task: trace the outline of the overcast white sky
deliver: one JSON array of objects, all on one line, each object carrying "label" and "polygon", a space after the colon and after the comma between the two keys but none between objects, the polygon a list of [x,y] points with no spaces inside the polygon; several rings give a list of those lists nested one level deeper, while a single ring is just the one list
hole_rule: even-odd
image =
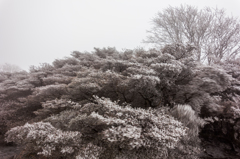
[{"label": "overcast white sky", "polygon": [[133,49],[137,47],[148,47],[141,42],[147,35],[146,30],[151,29],[151,20],[157,12],[169,6],[178,6],[181,4],[189,4],[202,8],[206,6],[222,8],[226,9],[227,13],[240,17],[240,0],[0,0],[0,64],[8,63],[18,65],[23,69],[28,70],[30,65],[38,65],[45,62],[50,63],[55,59],[70,55],[73,50],[84,51],[92,51],[94,47],[115,47],[119,50],[126,49]]}]

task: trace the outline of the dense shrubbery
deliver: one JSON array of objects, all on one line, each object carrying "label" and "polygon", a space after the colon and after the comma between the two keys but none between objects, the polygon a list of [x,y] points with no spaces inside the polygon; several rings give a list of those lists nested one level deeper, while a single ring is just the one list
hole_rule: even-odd
[{"label": "dense shrubbery", "polygon": [[[173,149],[182,136],[186,135],[187,128],[166,113],[164,109],[162,108],[154,110],[150,109],[146,110],[142,109],[135,109],[128,106],[120,106],[115,102],[113,102],[108,99],[95,97],[96,104],[94,103],[88,103],[82,106],[77,104],[69,106],[73,109],[63,111],[59,114],[49,117],[42,122],[31,124],[26,124],[20,127],[16,127],[7,132],[7,141],[14,141],[18,143],[24,144],[33,151],[42,150],[37,154],[42,154],[46,156],[52,155],[60,157],[65,154],[70,158],[71,155],[77,156],[78,154],[81,155],[81,149],[85,148],[90,144],[101,148],[99,154],[103,158],[126,158],[132,153],[138,156],[136,158],[146,158],[146,154],[150,155],[149,158],[164,158],[167,154],[168,149]],[[93,150],[89,150],[88,154],[84,155],[90,155]],[[65,131],[70,129],[70,132]],[[147,153],[153,153],[152,155]]]},{"label": "dense shrubbery", "polygon": [[[138,49],[119,52],[113,48],[96,49],[91,53],[83,53],[76,51],[72,52],[72,57],[54,61],[53,66],[49,64],[43,64],[38,67],[31,67],[30,73],[24,72],[13,74],[4,72],[0,74],[0,96],[1,106],[0,110],[2,135],[6,134],[6,141],[26,145],[25,158],[30,153],[59,158],[70,158],[74,157],[79,158],[154,158],[183,158],[187,156],[191,158],[197,158],[202,151],[199,132],[203,132],[202,142],[207,138],[208,127],[223,123],[227,123],[233,131],[223,133],[230,135],[225,137],[232,145],[239,145],[238,135],[240,137],[238,122],[240,109],[239,105],[240,99],[239,62],[228,61],[217,66],[205,66],[194,61],[193,56],[194,47],[190,45],[174,44],[165,46],[161,51],[153,49],[148,50]],[[18,120],[16,125],[10,124]]]}]

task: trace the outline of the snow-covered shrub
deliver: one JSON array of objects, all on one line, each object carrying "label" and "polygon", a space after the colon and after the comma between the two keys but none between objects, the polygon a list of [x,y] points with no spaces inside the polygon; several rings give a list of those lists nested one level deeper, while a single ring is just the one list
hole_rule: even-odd
[{"label": "snow-covered shrub", "polygon": [[66,58],[64,59],[57,59],[53,62],[53,66],[56,68],[61,68],[65,65],[67,64],[70,65],[77,65],[78,64],[78,60],[74,58]]},{"label": "snow-covered shrub", "polygon": [[[108,99],[95,97],[97,104],[85,104],[79,111],[84,115],[79,115],[74,118],[69,122],[69,126],[71,130],[80,130],[81,133],[86,134],[94,134],[96,142],[100,142],[106,149],[106,153],[110,155],[109,158],[110,158],[118,154],[124,155],[119,152],[119,148],[122,151],[128,151],[135,152],[144,148],[147,151],[151,150],[163,157],[165,154],[162,152],[167,152],[167,150],[175,147],[177,143],[185,134],[187,129],[183,127],[181,123],[177,121],[172,117],[168,115],[163,111],[156,111],[152,109],[146,110],[138,108],[139,109],[135,109],[128,106],[124,107],[119,106],[116,102],[113,102]],[[110,154],[110,152],[114,152],[117,154]],[[150,158],[154,158],[152,155]]]},{"label": "snow-covered shrub", "polygon": [[44,119],[45,118],[51,115],[60,113],[60,112],[68,109],[72,109],[76,107],[81,106],[79,104],[67,99],[56,99],[52,100],[49,100],[45,102],[43,102],[41,103],[42,109],[37,109],[39,110],[32,112],[40,118]]},{"label": "snow-covered shrub", "polygon": [[78,71],[79,72],[81,70],[82,66],[80,65],[75,65],[65,64],[63,67],[55,69],[53,72],[55,74],[61,74],[66,77],[76,77]]},{"label": "snow-covered shrub", "polygon": [[26,96],[31,94],[32,93],[31,89],[35,86],[33,85],[32,85],[28,79],[29,79],[29,74],[25,72],[19,72],[15,73],[0,73],[0,77],[7,78],[1,82],[0,83],[0,100],[16,100],[17,98]]},{"label": "snow-covered shrub", "polygon": [[43,78],[42,81],[43,79],[43,84],[45,85],[60,84],[69,84],[71,82],[72,78],[67,76],[65,76],[61,74],[54,74],[54,75],[46,77]]},{"label": "snow-covered shrub", "polygon": [[50,99],[52,99],[57,98],[66,93],[66,85],[64,84],[60,84],[56,85],[49,85],[35,88],[34,93],[33,91],[33,95],[37,98],[39,98],[43,101],[45,101],[41,99],[45,98],[45,100]]},{"label": "snow-covered shrub", "polygon": [[193,55],[193,50],[196,49],[194,46],[189,44],[185,45],[181,43],[174,43],[176,44],[165,45],[162,49],[162,53],[164,54],[166,53],[170,54],[176,58],[177,60],[189,57],[192,57]]},{"label": "snow-covered shrub", "polygon": [[27,122],[24,126],[20,126],[13,128],[6,133],[6,141],[9,142],[15,142],[18,144],[22,144],[26,146],[27,151],[32,152],[30,153],[37,152],[38,155],[49,156],[59,157],[64,156],[67,158],[71,158],[71,155],[76,156],[78,152],[81,147],[81,133],[77,132],[62,131],[53,127],[50,123],[38,122],[39,123],[28,124]]},{"label": "snow-covered shrub", "polygon": [[104,148],[99,146],[98,146],[91,143],[88,144],[84,147],[82,149],[76,157],[76,159],[99,159],[101,154],[102,152],[103,154]]},{"label": "snow-covered shrub", "polygon": [[[95,96],[95,103],[89,103],[82,106],[76,104],[72,110],[66,110],[57,115],[52,116],[41,122],[30,124],[26,124],[20,127],[15,127],[6,133],[6,141],[26,145],[29,151],[33,151],[39,154],[46,156],[52,155],[57,156],[63,156],[67,153],[67,156],[77,156],[77,158],[87,158],[92,155],[92,158],[99,156],[101,158],[129,158],[128,154],[134,154],[137,156],[131,155],[134,158],[145,158],[147,154],[149,158],[166,158],[170,150],[175,148],[179,141],[186,135],[188,128],[168,114],[166,108],[150,109],[133,108],[128,105],[124,106],[119,106],[117,102],[113,102],[109,99]],[[52,107],[49,102],[48,107]],[[90,150],[95,152],[89,152]],[[91,147],[96,149],[91,149]]]},{"label": "snow-covered shrub", "polygon": [[103,58],[111,57],[115,58],[115,59],[119,57],[119,53],[116,49],[115,47],[109,47],[107,48],[101,48],[103,49],[99,48],[94,48],[94,52],[98,57]]},{"label": "snow-covered shrub", "polygon": [[[12,119],[16,116],[17,112],[19,109],[19,108],[23,107],[23,105],[15,101],[11,100],[12,101],[8,100],[10,101],[5,101],[0,103],[0,117],[1,115],[0,122],[0,136],[4,135],[4,134],[8,129],[13,127],[15,123],[12,122]],[[0,140],[1,142],[1,138]]]}]

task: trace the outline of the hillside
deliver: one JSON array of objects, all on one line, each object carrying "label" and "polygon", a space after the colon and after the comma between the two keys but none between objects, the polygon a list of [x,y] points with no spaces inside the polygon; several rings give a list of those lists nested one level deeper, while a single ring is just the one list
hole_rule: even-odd
[{"label": "hillside", "polygon": [[37,67],[31,67],[29,73],[24,71],[15,73],[0,72],[0,140],[1,146],[11,143],[22,145],[25,149],[21,154],[21,158],[27,158],[31,155],[40,158],[94,158],[157,158],[213,158],[240,158],[240,60],[231,60],[210,66],[196,62],[193,57],[194,47],[190,45],[173,44],[166,46],[160,50],[152,49],[148,50],[138,49],[119,52],[114,48],[94,48],[93,52],[82,52],[74,51],[69,58],[57,59],[51,64],[43,64]]}]

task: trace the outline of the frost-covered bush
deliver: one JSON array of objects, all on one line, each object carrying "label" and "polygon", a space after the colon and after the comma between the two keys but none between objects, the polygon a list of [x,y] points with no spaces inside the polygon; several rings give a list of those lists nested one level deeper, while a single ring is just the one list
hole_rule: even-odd
[{"label": "frost-covered bush", "polygon": [[31,153],[36,152],[37,152],[38,155],[49,156],[59,157],[64,156],[67,158],[71,158],[71,156],[75,154],[75,156],[81,147],[81,133],[77,132],[72,132],[62,131],[53,127],[50,123],[39,122],[37,123],[30,124],[26,123],[24,126],[20,126],[13,128],[6,133],[6,141],[9,142],[15,142],[18,144],[22,144],[26,146],[25,148]]},{"label": "frost-covered bush", "polygon": [[35,86],[31,84],[28,79],[29,79],[29,74],[25,72],[18,72],[16,73],[0,73],[0,78],[4,79],[4,80],[0,82],[0,101],[3,100],[16,100],[17,98],[26,96],[31,94],[32,93],[31,89]]},{"label": "frost-covered bush", "polygon": [[61,97],[61,95],[65,94],[66,90],[66,85],[64,84],[60,84],[56,85],[49,85],[35,88],[34,92],[33,93],[34,97],[39,98],[40,98],[39,100],[43,101],[48,99],[52,99]]},{"label": "frost-covered bush", "polygon": [[204,114],[207,115],[207,113],[215,111],[217,107],[219,107],[214,97],[220,95],[222,91],[223,92],[228,89],[228,88],[231,84],[231,77],[222,69],[218,67],[213,67],[201,65],[196,66],[194,70],[194,75],[188,83],[183,85],[178,85],[178,91],[175,95],[175,102],[179,104],[186,104],[191,105],[192,109],[193,108],[199,115],[203,109],[204,110]]},{"label": "frost-covered bush", "polygon": [[43,79],[43,84],[45,85],[60,84],[69,84],[71,81],[73,79],[67,76],[65,76],[61,74],[54,74],[54,75],[46,77],[43,78],[42,81]]},{"label": "frost-covered bush", "polygon": [[[152,109],[147,110],[138,108],[132,108],[128,105],[124,106],[119,106],[117,102],[113,102],[109,99],[105,98],[100,98],[95,96],[95,103],[89,103],[82,106],[76,104],[72,110],[66,110],[57,115],[52,116],[46,119],[42,122],[30,124],[26,124],[20,127],[15,127],[6,133],[6,141],[26,145],[29,150],[45,156],[52,155],[64,156],[65,153],[69,153],[68,155],[78,156],[77,159],[84,155],[86,157],[95,154],[99,156],[99,158],[129,158],[129,154],[134,158],[144,158],[148,156],[148,158],[166,158],[170,150],[175,148],[182,137],[186,135],[188,128],[184,127],[181,122],[178,121],[168,114],[166,108]],[[90,149],[89,147],[97,148],[95,149]]]},{"label": "frost-covered bush", "polygon": [[78,74],[76,73],[79,72],[82,67],[81,65],[75,65],[65,64],[63,67],[55,69],[53,72],[55,74],[62,74],[63,76],[74,77]]},{"label": "frost-covered bush", "polygon": [[196,49],[195,46],[189,44],[185,45],[181,43],[176,43],[174,44],[166,45],[162,48],[162,52],[163,54],[166,53],[170,54],[176,58],[178,60],[190,57],[194,56],[193,55],[193,50]]},{"label": "frost-covered bush", "polygon": [[107,48],[101,48],[103,49],[98,48],[94,48],[94,53],[99,57],[104,59],[105,58],[110,57],[117,58],[119,57],[119,53],[116,49],[115,47],[109,47]]},{"label": "frost-covered bush", "polygon": [[65,65],[67,64],[70,65],[77,65],[78,64],[78,60],[74,58],[66,58],[64,59],[57,59],[53,62],[53,66],[56,68],[61,68]]},{"label": "frost-covered bush", "polygon": [[34,114],[38,116],[38,118],[42,119],[46,119],[45,118],[50,116],[51,115],[60,113],[62,111],[72,109],[76,107],[81,106],[79,104],[67,99],[56,99],[52,100],[49,100],[45,102],[43,102],[41,103],[42,109],[38,109],[38,110],[33,112]]},{"label": "frost-covered bush", "polygon": [[[12,100],[13,101],[5,101],[0,103],[0,117],[1,115],[0,122],[0,136],[4,135],[4,134],[8,129],[13,127],[15,123],[13,123],[13,118],[16,117],[17,112],[19,109],[19,108],[23,107],[22,104],[18,103],[17,102]],[[1,143],[1,138],[0,141]]]}]

